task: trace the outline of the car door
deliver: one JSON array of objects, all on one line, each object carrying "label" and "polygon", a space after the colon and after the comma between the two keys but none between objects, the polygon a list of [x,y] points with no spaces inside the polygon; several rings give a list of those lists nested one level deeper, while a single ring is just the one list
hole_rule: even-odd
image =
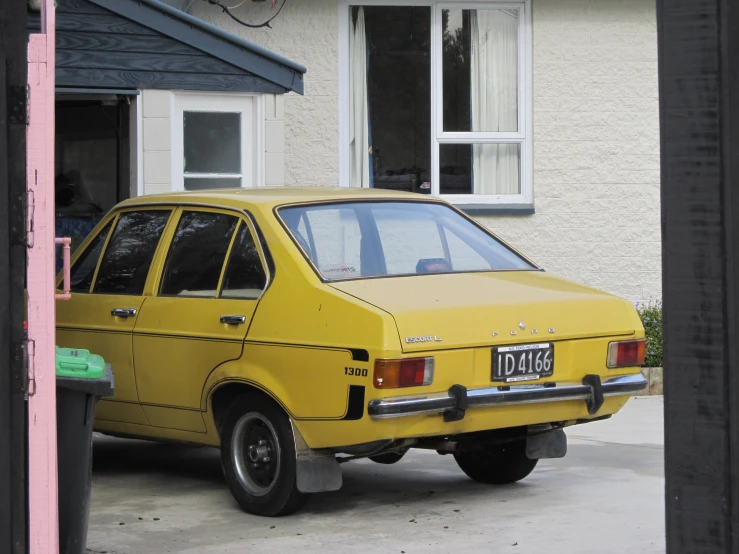
[{"label": "car door", "polygon": [[115,395],[101,400],[96,411],[96,419],[145,425],[149,422],[139,404],[133,366],[132,333],[144,300],[144,291],[150,268],[164,230],[173,210],[164,208],[148,209],[139,208],[119,212],[110,218],[92,238],[74,263],[71,272],[71,300],[56,302],[57,344],[62,347],[83,348],[100,355],[110,364],[115,377]]},{"label": "car door", "polygon": [[267,281],[262,254],[255,241],[252,227],[244,216],[238,213],[204,208],[182,208],[176,216],[178,220],[167,255],[157,270],[159,277],[154,295],[146,300],[134,328],[133,345],[138,394],[143,409],[152,426],[205,433],[205,424],[200,410],[202,391],[207,377],[219,364],[241,357],[245,335]]}]

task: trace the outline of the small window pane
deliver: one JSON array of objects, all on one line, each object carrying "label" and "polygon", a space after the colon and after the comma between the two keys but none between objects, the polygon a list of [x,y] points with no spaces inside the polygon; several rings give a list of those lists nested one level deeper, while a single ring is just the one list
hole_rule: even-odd
[{"label": "small window pane", "polygon": [[241,114],[237,112],[208,112],[187,111],[183,112],[184,137],[184,172],[189,173],[241,173]]},{"label": "small window pane", "polygon": [[121,215],[103,257],[93,291],[100,294],[113,294],[136,295],[142,294],[150,266],[162,233],[170,215],[170,210],[151,210],[138,212],[128,212]]},{"label": "small window pane", "polygon": [[185,190],[204,190],[228,188],[237,188],[242,186],[242,182],[241,178],[216,178],[184,177],[184,186]]},{"label": "small window pane", "polygon": [[185,212],[180,219],[168,257],[159,294],[166,295],[216,297],[218,285],[227,252],[238,221],[236,217],[223,214],[199,212]]},{"label": "small window pane", "polygon": [[445,132],[518,132],[518,45],[519,11],[515,9],[446,9],[442,11],[443,35],[443,126]]},{"label": "small window pane", "polygon": [[520,144],[444,144],[440,145],[440,194],[516,195],[521,193],[520,176]]},{"label": "small window pane", "polygon": [[266,275],[256,246],[248,227],[242,223],[237,237],[232,249],[224,278],[221,296],[229,298],[258,298],[266,285]]},{"label": "small window pane", "polygon": [[349,59],[350,85],[349,117],[351,129],[349,140],[350,186],[419,192],[423,184],[431,181],[431,6],[358,6],[351,9],[349,27]]},{"label": "small window pane", "polygon": [[104,245],[113,222],[111,222],[95,237],[88,247],[77,260],[71,270],[71,292],[89,292],[97,265]]}]

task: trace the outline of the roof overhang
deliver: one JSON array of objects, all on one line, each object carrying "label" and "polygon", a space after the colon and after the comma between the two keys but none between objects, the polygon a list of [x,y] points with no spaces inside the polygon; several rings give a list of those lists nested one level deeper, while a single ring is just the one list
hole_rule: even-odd
[{"label": "roof overhang", "polygon": [[303,75],[307,72],[305,67],[252,43],[157,0],[87,0],[91,3],[181,42],[283,88],[300,94],[304,93]]}]

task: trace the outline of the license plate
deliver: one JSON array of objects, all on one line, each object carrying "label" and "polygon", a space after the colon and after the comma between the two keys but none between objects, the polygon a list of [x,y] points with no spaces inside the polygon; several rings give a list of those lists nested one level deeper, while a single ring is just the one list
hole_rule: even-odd
[{"label": "license plate", "polygon": [[542,343],[505,347],[492,348],[492,381],[518,382],[535,380],[552,375],[554,370],[554,348],[552,343]]}]

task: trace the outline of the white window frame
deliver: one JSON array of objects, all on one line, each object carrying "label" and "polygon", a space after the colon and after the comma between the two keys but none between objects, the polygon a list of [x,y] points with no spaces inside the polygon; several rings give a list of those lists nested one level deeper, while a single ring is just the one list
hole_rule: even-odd
[{"label": "white window frame", "polygon": [[[529,206],[533,204],[533,91],[532,30],[531,0],[523,0],[516,2],[491,0],[482,2],[472,2],[464,0],[339,0],[339,122],[340,184],[348,187],[350,181],[349,108],[349,38],[350,8],[356,6],[429,6],[431,13],[431,163],[431,193],[452,202],[461,207]],[[515,133],[469,132],[443,132],[443,83],[441,47],[442,43],[442,9],[481,9],[485,8],[518,9],[520,14],[519,37],[519,131]],[[521,193],[517,195],[440,194],[439,149],[440,144],[495,144],[500,143],[520,143],[520,177]]]},{"label": "white window frame", "polygon": [[140,197],[144,195],[144,159],[143,136],[143,90],[139,90],[139,94],[135,97],[135,101],[131,103],[130,122],[129,127],[130,147],[131,189],[130,198]]},{"label": "white window frame", "polygon": [[184,124],[183,115],[185,111],[220,112],[241,112],[241,174],[211,173],[189,173],[186,177],[213,178],[228,178],[241,177],[242,188],[246,188],[264,185],[265,179],[264,159],[265,109],[264,95],[237,93],[195,93],[178,91],[173,94],[171,105],[171,179],[173,191],[184,191]]}]

